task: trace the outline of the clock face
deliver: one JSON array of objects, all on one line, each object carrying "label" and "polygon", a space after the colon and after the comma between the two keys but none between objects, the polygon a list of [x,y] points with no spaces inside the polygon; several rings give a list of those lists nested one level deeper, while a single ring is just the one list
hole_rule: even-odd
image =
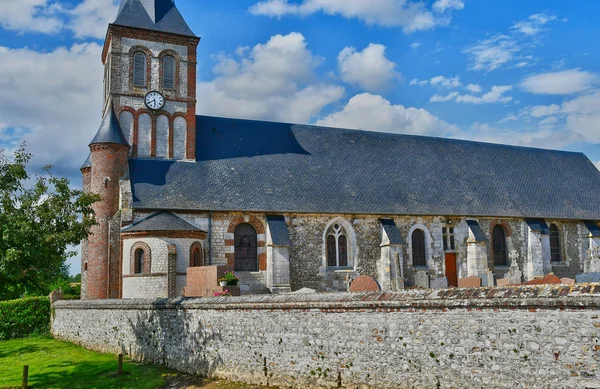
[{"label": "clock face", "polygon": [[145,103],[147,107],[153,110],[158,110],[163,108],[165,103],[165,99],[161,93],[155,91],[151,91],[146,95],[145,99]]}]

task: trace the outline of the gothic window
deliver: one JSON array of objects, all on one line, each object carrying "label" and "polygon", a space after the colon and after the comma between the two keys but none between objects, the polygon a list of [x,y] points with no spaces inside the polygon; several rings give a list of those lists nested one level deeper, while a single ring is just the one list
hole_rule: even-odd
[{"label": "gothic window", "polygon": [[550,239],[551,261],[554,262],[561,262],[562,258],[560,238],[560,233],[558,227],[554,224],[550,224]]},{"label": "gothic window", "polygon": [[175,89],[175,59],[171,56],[167,56],[163,58],[163,89]]},{"label": "gothic window", "polygon": [[235,253],[235,271],[258,271],[257,233],[252,225],[244,223],[237,226],[234,233]]},{"label": "gothic window", "polygon": [[452,227],[443,227],[443,243],[444,251],[454,251],[455,249],[455,237],[454,228]]},{"label": "gothic window", "polygon": [[146,55],[142,52],[136,52],[134,55],[133,78],[133,82],[134,86],[138,86],[145,87],[146,85],[146,73],[147,59]]},{"label": "gothic window", "polygon": [[425,235],[424,231],[420,229],[415,229],[412,234],[412,254],[413,266],[418,267],[427,267],[425,244]]},{"label": "gothic window", "polygon": [[203,248],[202,250],[202,246],[198,241],[191,246],[190,253],[190,267],[198,267],[205,266]]},{"label": "gothic window", "polygon": [[142,248],[138,248],[135,252],[134,257],[134,273],[137,274],[141,274],[144,272],[145,262],[145,253],[143,249]]},{"label": "gothic window", "polygon": [[327,265],[329,267],[349,267],[349,253],[348,238],[345,231],[339,223],[335,223],[329,230],[327,234],[326,241]]},{"label": "gothic window", "polygon": [[494,266],[508,266],[507,258],[506,235],[504,229],[500,225],[496,225],[492,232],[492,246],[494,261]]}]

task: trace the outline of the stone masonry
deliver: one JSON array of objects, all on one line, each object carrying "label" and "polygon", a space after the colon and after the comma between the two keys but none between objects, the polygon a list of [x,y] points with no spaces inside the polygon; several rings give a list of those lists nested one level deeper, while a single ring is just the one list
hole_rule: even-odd
[{"label": "stone masonry", "polygon": [[184,372],[261,384],[302,388],[600,388],[600,285],[538,286],[499,289],[419,290],[395,293],[257,296],[226,298],[163,300],[117,300],[82,302],[64,301],[54,303],[53,336],[100,351],[112,353],[125,352],[136,360],[162,364]]}]

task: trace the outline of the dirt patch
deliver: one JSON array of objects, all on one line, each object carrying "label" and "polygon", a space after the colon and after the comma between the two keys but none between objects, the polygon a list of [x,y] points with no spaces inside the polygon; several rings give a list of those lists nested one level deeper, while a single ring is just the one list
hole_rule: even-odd
[{"label": "dirt patch", "polygon": [[217,381],[203,378],[201,377],[179,374],[175,375],[172,375],[167,378],[167,384],[161,389],[279,389],[275,387],[265,387],[227,381]]}]

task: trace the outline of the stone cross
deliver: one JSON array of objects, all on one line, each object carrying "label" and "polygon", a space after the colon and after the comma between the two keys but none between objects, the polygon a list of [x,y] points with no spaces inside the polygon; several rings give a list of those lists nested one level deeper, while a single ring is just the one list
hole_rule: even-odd
[{"label": "stone cross", "polygon": [[522,272],[521,272],[518,264],[518,260],[520,256],[518,251],[514,250],[508,255],[511,261],[511,265],[509,271],[505,276],[509,281],[509,284],[514,285],[522,283]]}]

